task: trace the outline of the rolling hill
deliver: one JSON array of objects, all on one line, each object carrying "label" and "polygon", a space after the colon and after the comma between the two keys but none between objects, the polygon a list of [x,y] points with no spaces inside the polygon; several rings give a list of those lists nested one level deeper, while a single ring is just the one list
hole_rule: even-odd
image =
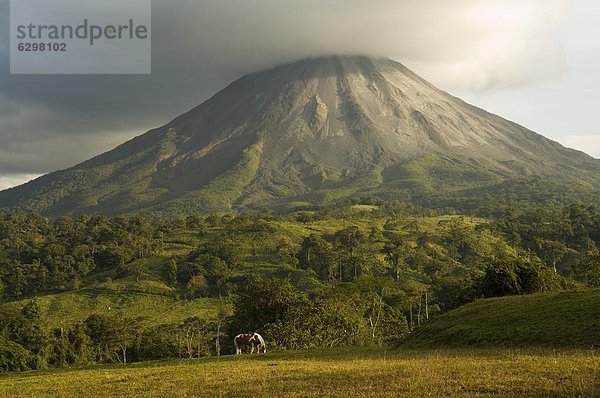
[{"label": "rolling hill", "polygon": [[478,300],[450,312],[416,330],[405,344],[411,347],[454,347],[477,346],[500,347],[579,347],[586,348],[595,347],[600,344],[600,290],[595,290],[556,292],[522,296],[515,296]]}]

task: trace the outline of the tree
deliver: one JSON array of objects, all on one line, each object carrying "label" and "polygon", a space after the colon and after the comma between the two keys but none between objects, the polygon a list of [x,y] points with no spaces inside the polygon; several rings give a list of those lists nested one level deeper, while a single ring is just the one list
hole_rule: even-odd
[{"label": "tree", "polygon": [[133,261],[133,262],[129,264],[127,271],[130,275],[134,276],[136,280],[136,282],[139,282],[144,272],[144,265],[142,261]]},{"label": "tree", "polygon": [[128,269],[125,263],[125,262],[124,258],[120,258],[119,261],[118,265],[116,267],[116,273],[117,277],[123,277],[127,276],[128,272]]},{"label": "tree", "polygon": [[170,259],[165,266],[165,276],[167,284],[171,286],[175,286],[177,285],[177,281],[178,269],[177,263],[174,259]]},{"label": "tree", "polygon": [[15,264],[12,268],[10,275],[9,273],[8,288],[9,292],[12,297],[18,299],[23,295],[26,285],[27,281],[25,275],[23,271],[23,267]]},{"label": "tree", "polygon": [[242,332],[263,332],[268,324],[272,324],[283,318],[290,309],[296,306],[306,302],[305,298],[299,293],[289,281],[275,278],[257,278],[250,281],[245,291],[235,299],[234,304],[233,318],[230,331],[232,336]]},{"label": "tree", "polygon": [[396,281],[400,281],[400,275],[406,264],[406,258],[409,256],[412,249],[410,245],[402,239],[398,237],[394,237],[384,246],[383,253],[390,270]]},{"label": "tree", "polygon": [[328,280],[332,282],[336,280],[336,263],[332,245],[321,237],[317,235],[313,234],[304,239],[301,245],[300,249],[296,255],[298,259],[300,267],[304,269],[311,269],[315,271],[321,280]]},{"label": "tree", "polygon": [[206,272],[202,264],[200,264],[201,259],[198,257],[191,261],[185,262],[178,266],[178,274],[177,278],[180,283],[186,284],[190,281],[193,276],[200,275],[205,275]]},{"label": "tree", "polygon": [[51,339],[51,351],[49,360],[49,364],[59,367],[63,367],[69,364],[69,359],[70,343],[68,339],[68,335],[65,333],[63,328],[58,328],[53,331],[53,335]]},{"label": "tree", "polygon": [[592,254],[587,256],[581,261],[576,264],[573,270],[576,277],[588,285],[588,286],[596,288],[600,287],[600,254]]},{"label": "tree", "polygon": [[478,293],[477,290],[479,284],[478,275],[471,274],[466,276],[458,277],[451,275],[436,279],[433,285],[433,298],[443,311],[448,311],[459,307],[472,301],[476,298]]},{"label": "tree", "polygon": [[33,293],[35,294],[42,291],[47,290],[48,286],[48,269],[43,265],[41,263],[38,258],[38,260],[34,260],[32,267],[33,280],[30,284],[33,288]]},{"label": "tree", "polygon": [[68,333],[68,335],[70,346],[70,357],[68,360],[69,363],[81,366],[86,365],[93,360],[92,341],[89,336],[85,332],[85,324],[77,323],[72,327]]},{"label": "tree", "polygon": [[104,362],[111,359],[111,354],[112,344],[114,344],[111,323],[111,319],[105,315],[93,314],[88,317],[84,322],[86,334],[90,337],[94,348],[94,359],[99,362]]},{"label": "tree", "polygon": [[132,347],[137,337],[137,322],[131,318],[116,318],[114,324],[114,341],[120,352],[121,356],[117,354],[117,358],[120,363],[127,364],[127,352],[128,348]]},{"label": "tree", "polygon": [[211,354],[211,346],[213,335],[213,333],[210,329],[210,324],[204,320],[197,317],[187,318],[179,327],[178,336],[185,357],[189,358],[206,356]]},{"label": "tree", "polygon": [[498,260],[493,263],[486,269],[485,274],[481,282],[481,291],[484,296],[491,297],[527,294],[555,290],[560,289],[559,277],[551,270],[543,266],[539,260],[531,260],[520,258]]},{"label": "tree", "polygon": [[536,242],[543,256],[546,261],[552,268],[554,272],[557,272],[557,263],[560,262],[567,252],[568,249],[567,246],[560,242],[541,238],[536,238]]},{"label": "tree", "polygon": [[464,257],[469,254],[470,250],[471,236],[471,231],[461,218],[453,218],[448,221],[443,221],[439,222],[446,224],[447,231],[445,239],[447,249],[451,257],[455,260],[459,260],[459,258]]},{"label": "tree", "polygon": [[224,237],[220,237],[222,238],[209,241],[199,248],[198,253],[220,258],[230,267],[235,268],[240,260],[240,250],[231,239]]},{"label": "tree", "polygon": [[0,372],[12,372],[25,371],[30,369],[31,357],[31,353],[21,345],[15,342],[6,339],[0,335]]},{"label": "tree", "polygon": [[349,252],[350,256],[354,256],[354,251],[364,239],[364,235],[357,226],[351,226],[336,232],[335,236],[341,246]]},{"label": "tree", "polygon": [[96,251],[94,255],[94,262],[97,267],[106,269],[109,268],[116,268],[125,264],[126,262],[125,257],[121,251],[114,247],[103,247],[105,248]]},{"label": "tree", "polygon": [[92,341],[95,346],[97,360],[103,361],[115,360],[120,363],[127,363],[127,351],[133,344],[137,336],[137,323],[134,319],[128,318],[111,317],[95,314],[88,317],[85,321],[86,330]]},{"label": "tree", "polygon": [[[357,260],[355,257],[355,251],[363,241],[365,237],[358,227],[352,226],[341,230],[336,233],[335,237],[338,243],[347,253],[347,261],[353,265],[353,276],[354,278],[358,277],[358,271],[359,265]],[[343,279],[344,273],[342,268],[342,264],[344,260],[342,256],[340,256],[339,261],[339,271],[338,271],[340,279]]]},{"label": "tree", "polygon": [[3,301],[5,296],[5,286],[1,278],[0,281],[0,305]]},{"label": "tree", "polygon": [[36,300],[31,300],[21,309],[22,313],[25,318],[31,321],[39,321],[41,318],[41,311],[39,306]]},{"label": "tree", "polygon": [[232,314],[232,308],[229,302],[225,302],[224,300],[221,300],[218,306],[218,311],[217,316],[215,320],[215,325],[214,329],[215,335],[215,354],[219,357],[221,354],[221,338],[225,335],[223,331],[224,326]]},{"label": "tree", "polygon": [[190,215],[188,216],[187,216],[185,221],[186,223],[186,227],[192,229],[197,229],[206,228],[207,226],[203,218],[197,215]]},{"label": "tree", "polygon": [[356,311],[349,306],[345,306],[338,301],[321,298],[317,298],[310,300],[306,299],[302,304],[291,306],[283,317],[275,322],[269,324],[265,327],[270,343],[275,346],[290,349],[321,348],[328,348],[346,345],[363,345],[365,340],[361,333],[365,329],[364,321]]},{"label": "tree", "polygon": [[296,221],[300,222],[304,224],[307,224],[313,221],[314,217],[312,213],[303,211],[304,212],[300,212],[296,213]]},{"label": "tree", "polygon": [[[340,286],[337,290],[341,295],[340,301],[347,301],[351,303],[353,307],[357,309],[365,321],[368,332],[368,337],[373,344],[381,344],[385,342],[390,342],[398,337],[398,333],[404,335],[408,330],[408,326],[404,317],[401,313],[393,308],[388,301],[391,296],[397,291],[397,285],[391,279],[384,277],[377,277],[364,275],[359,277],[352,283]],[[396,331],[388,329],[394,327],[393,324],[401,328]]]},{"label": "tree", "polygon": [[284,236],[280,238],[277,244],[275,251],[276,256],[281,263],[295,267],[298,265],[298,260],[295,255],[297,251],[297,247],[290,238]]},{"label": "tree", "polygon": [[228,282],[231,275],[231,270],[227,263],[222,258],[210,255],[204,255],[199,259],[201,262],[206,272],[206,277],[209,288],[215,296],[222,297],[231,293],[232,287]]},{"label": "tree", "polygon": [[178,339],[179,325],[175,324],[164,324],[148,328],[141,331],[139,338],[139,344],[135,345],[135,351],[136,359],[140,361],[156,359],[173,358],[181,357],[182,353],[180,349],[180,342]]},{"label": "tree", "polygon": [[12,340],[24,347],[31,352],[29,367],[33,369],[37,369],[45,367],[47,363],[47,359],[49,352],[48,336],[45,330],[42,326],[41,317],[41,312],[38,304],[34,299],[25,305],[21,310],[21,317],[15,319],[13,326],[13,331]]},{"label": "tree", "polygon": [[189,281],[186,286],[187,290],[192,298],[198,298],[196,297],[206,296],[208,292],[208,284],[205,277],[202,275],[194,275]]},{"label": "tree", "polygon": [[496,262],[489,267],[486,271],[482,283],[483,294],[487,297],[494,297],[510,295],[518,295],[523,294],[523,289],[520,282],[516,267],[513,262]]}]

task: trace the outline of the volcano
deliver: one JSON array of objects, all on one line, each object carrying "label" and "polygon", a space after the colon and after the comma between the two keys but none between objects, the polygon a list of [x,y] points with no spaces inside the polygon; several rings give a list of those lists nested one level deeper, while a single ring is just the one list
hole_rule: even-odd
[{"label": "volcano", "polygon": [[521,126],[466,103],[433,86],[401,64],[390,59],[359,56],[332,56],[299,61],[242,77],[202,104],[165,125],[137,137],[108,152],[68,169],[51,173],[21,186],[0,192],[0,208],[6,210],[35,211],[50,215],[103,213],[111,215],[144,212],[206,213],[257,208],[291,209],[324,204],[353,197],[378,197],[434,206],[471,203],[485,197],[488,201],[503,195],[517,195],[528,186],[555,187],[551,193],[539,192],[541,196],[565,192],[596,192],[600,187],[600,161],[581,152],[566,148]]}]

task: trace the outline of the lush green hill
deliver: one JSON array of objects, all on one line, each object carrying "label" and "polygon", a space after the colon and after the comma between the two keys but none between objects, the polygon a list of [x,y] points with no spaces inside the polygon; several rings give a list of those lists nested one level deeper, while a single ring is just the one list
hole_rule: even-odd
[{"label": "lush green hill", "polygon": [[[90,287],[78,290],[56,294],[42,295],[35,298],[46,326],[50,329],[69,326],[83,321],[92,314],[130,318],[138,319],[143,327],[172,323],[178,323],[189,317],[211,318],[216,314],[219,300],[210,298],[180,299],[164,285],[155,282],[125,283],[117,281],[103,284],[97,287]],[[27,304],[32,299],[27,299],[9,303],[4,306],[20,308]]]},{"label": "lush green hill", "polygon": [[[429,236],[428,251],[452,265],[451,273],[459,273],[470,267],[457,264],[448,255],[445,241],[450,232],[449,227],[453,222],[471,232],[477,242],[477,251],[486,256],[496,250],[501,250],[512,255],[516,252],[499,237],[476,229],[477,225],[485,223],[483,219],[466,219],[460,216],[402,217],[393,222],[377,215],[378,207],[357,205],[349,208],[346,218],[318,219],[302,222],[297,221],[293,218],[266,221],[259,223],[248,221],[232,227],[211,227],[201,233],[196,229],[177,229],[164,237],[161,250],[153,255],[133,261],[125,265],[129,269],[140,269],[137,277],[128,272],[120,276],[116,268],[98,269],[88,274],[80,280],[79,287],[60,292],[46,291],[17,300],[12,300],[0,305],[20,309],[32,300],[36,300],[49,327],[63,327],[83,320],[91,314],[113,315],[139,319],[147,325],[177,322],[192,316],[209,318],[216,313],[219,300],[213,296],[190,299],[185,283],[169,286],[165,279],[164,269],[169,260],[176,260],[182,266],[197,248],[221,239],[229,234],[234,237],[233,242],[238,259],[237,264],[230,269],[229,278],[235,283],[255,276],[288,278],[295,286],[308,293],[324,285],[313,272],[288,263],[289,258],[282,258],[280,251],[282,245],[294,255],[299,249],[304,238],[314,235],[331,240],[335,233],[350,226],[356,227],[365,238],[374,231],[391,236],[401,235],[409,242],[414,242],[418,237]],[[402,271],[407,288],[413,283],[420,287],[426,281],[416,270],[408,268]],[[375,241],[369,249],[376,261],[384,264],[383,241]]]},{"label": "lush green hill", "polygon": [[600,290],[589,290],[572,292],[558,292],[521,296],[515,296],[478,300],[446,314],[416,330],[404,344],[411,346],[540,346],[565,347],[596,347],[600,345]]},{"label": "lush green hill", "polygon": [[[4,214],[0,219],[0,277],[3,303],[0,307],[0,347],[20,360],[6,364],[5,370],[38,368],[98,362],[133,361],[200,356],[232,352],[231,337],[242,331],[254,330],[263,333],[271,347],[293,349],[358,345],[385,345],[398,343],[424,318],[423,305],[425,301],[433,317],[482,296],[554,291],[578,284],[569,274],[592,287],[600,264],[594,252],[600,219],[591,207],[569,206],[560,213],[512,214],[497,220],[452,215],[436,216],[420,210],[404,213],[400,204],[364,202],[360,205],[347,204],[277,216],[262,212],[202,218],[87,217],[48,219],[34,215]],[[559,346],[592,346],[585,327],[597,327],[598,294],[571,293],[479,301],[417,330],[410,344],[504,344],[526,345],[532,339],[541,344]],[[448,328],[442,321],[457,316],[456,328]],[[565,241],[563,233],[570,224],[578,227]],[[585,298],[564,302],[559,299],[580,294]],[[298,338],[297,327],[312,328]],[[198,340],[191,351],[190,332]],[[514,303],[514,315],[503,302]],[[553,260],[560,275],[552,272]],[[441,321],[441,330],[431,329]],[[454,330],[461,336],[446,335]]]}]

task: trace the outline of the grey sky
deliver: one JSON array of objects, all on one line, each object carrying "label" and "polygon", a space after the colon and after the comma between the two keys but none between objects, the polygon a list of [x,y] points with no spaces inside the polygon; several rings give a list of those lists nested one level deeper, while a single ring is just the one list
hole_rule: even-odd
[{"label": "grey sky", "polygon": [[407,0],[303,0],[153,0],[153,74],[149,76],[17,76],[8,74],[8,0],[0,1],[0,189],[23,182],[35,175],[71,166],[161,124],[199,104],[240,75],[294,59],[334,53],[380,55],[398,60],[440,87],[474,104],[524,125],[562,143],[600,157],[600,119],[596,115],[600,97],[600,2],[593,0]]}]

